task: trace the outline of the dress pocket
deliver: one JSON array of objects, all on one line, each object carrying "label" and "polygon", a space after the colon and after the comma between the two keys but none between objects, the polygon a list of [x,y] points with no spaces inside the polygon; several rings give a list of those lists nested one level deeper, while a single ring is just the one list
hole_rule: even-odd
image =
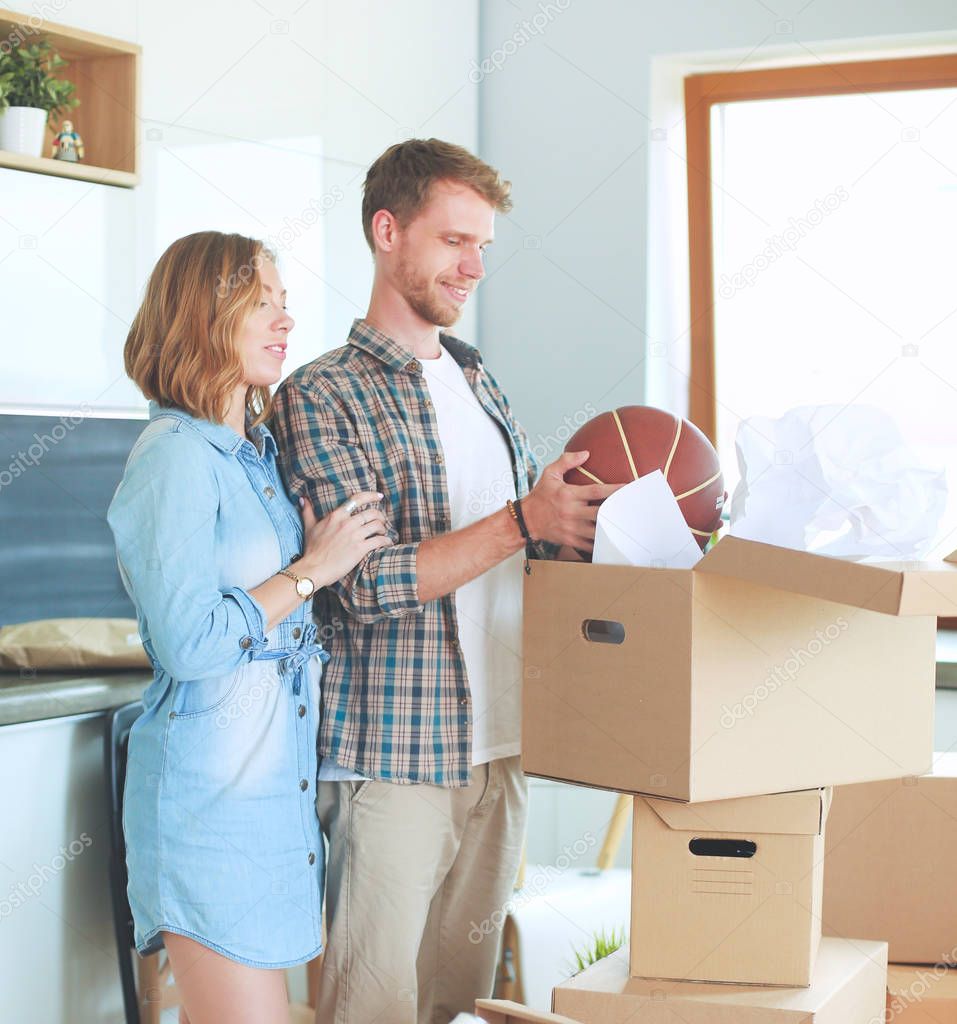
[{"label": "dress pocket", "polygon": [[234,695],[242,682],[249,665],[244,665],[229,674],[211,678],[178,682],[176,691],[173,696],[173,708],[178,718],[195,718],[211,714],[221,709]]}]

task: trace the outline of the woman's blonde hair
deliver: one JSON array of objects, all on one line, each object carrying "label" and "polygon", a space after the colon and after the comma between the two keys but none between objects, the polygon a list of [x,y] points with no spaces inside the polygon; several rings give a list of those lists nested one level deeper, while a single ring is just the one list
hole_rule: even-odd
[{"label": "woman's blonde hair", "polygon": [[[159,259],[147,283],[144,299],[133,321],[123,350],[126,372],[147,398],[165,407],[178,407],[195,417],[219,423],[224,420],[232,392],[243,380],[243,367],[236,340],[246,319],[258,306],[261,295],[260,267],[264,259],[274,260],[274,254],[260,241],[237,234],[208,231],[193,233],[172,243]],[[268,387],[249,386],[245,405],[254,426],[268,419],[273,409]]]}]

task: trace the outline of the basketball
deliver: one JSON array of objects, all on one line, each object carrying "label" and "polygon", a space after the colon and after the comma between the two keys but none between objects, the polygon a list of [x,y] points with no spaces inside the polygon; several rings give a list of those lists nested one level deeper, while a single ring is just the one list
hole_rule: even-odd
[{"label": "basketball", "polygon": [[659,469],[673,492],[687,524],[703,549],[720,524],[722,509],[727,496],[716,451],[706,436],[693,424],[664,410],[643,406],[626,406],[613,411],[600,414],[581,427],[569,440],[564,449],[569,452],[588,451],[590,456],[585,464],[566,473],[565,482],[576,484],[602,483],[608,484],[629,482]]}]

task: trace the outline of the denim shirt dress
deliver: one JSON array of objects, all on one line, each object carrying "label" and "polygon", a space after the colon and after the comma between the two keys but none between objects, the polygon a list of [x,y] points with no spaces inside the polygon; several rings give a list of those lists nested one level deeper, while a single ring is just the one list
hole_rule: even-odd
[{"label": "denim shirt dress", "polygon": [[162,947],[162,930],[185,935],[236,961],[252,966],[278,968],[310,960],[320,952],[324,853],[314,802],[321,663],[329,657],[317,642],[308,601],[266,634],[266,613],[248,591],[288,565],[302,547],[301,519],[279,479],[274,438],[263,425],[249,431],[256,444],[229,428],[151,402],[149,423],[135,444],[108,513],[123,581],[136,607],[140,633],[155,673],[130,736],[124,807],[129,893],[138,952],[145,955]]}]

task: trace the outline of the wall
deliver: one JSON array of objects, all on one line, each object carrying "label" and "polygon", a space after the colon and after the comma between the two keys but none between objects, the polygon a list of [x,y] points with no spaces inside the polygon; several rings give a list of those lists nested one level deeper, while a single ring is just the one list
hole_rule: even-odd
[{"label": "wall", "polygon": [[[616,0],[517,0],[482,3],[480,54],[470,72],[480,91],[480,149],[513,183],[514,211],[497,223],[497,237],[480,295],[481,344],[491,369],[502,382],[540,452],[549,460],[557,457],[574,426],[589,412],[646,401],[678,410],[685,408],[688,363],[687,250],[681,77],[696,70],[746,68],[761,62],[813,62],[892,48],[910,52],[957,43],[957,15],[948,0],[920,0],[904,5],[881,0],[729,0],[720,4],[678,0],[665,4]],[[601,835],[615,802],[610,795],[534,781],[528,853],[530,863],[553,863],[560,849],[590,831]],[[628,842],[624,843],[616,863],[628,864]]]},{"label": "wall", "polygon": [[680,0],[665,4],[609,0],[516,0],[482,4],[481,55],[471,77],[480,83],[481,151],[514,182],[515,209],[502,223],[480,299],[483,350],[534,437],[555,438],[548,450],[557,454],[562,445],[555,431],[590,403],[599,410],[646,399],[681,408],[687,385],[686,225],[681,216],[684,182],[681,75],[695,69],[749,67],[768,61],[812,62],[875,49],[957,42],[957,16],[948,0],[916,0],[905,5],[881,0],[732,0],[719,4]]},{"label": "wall", "polygon": [[[412,134],[436,134],[473,147],[477,140],[477,87],[468,80],[469,61],[477,51],[477,3],[415,0],[398,5],[384,0],[269,0],[269,4],[140,0],[129,4],[103,0],[45,0],[36,7],[51,20],[139,42],[143,47],[141,120],[138,126],[144,184],[132,191],[0,169],[0,302],[4,311],[4,372],[0,377],[0,407],[50,405],[73,407],[88,403],[96,409],[142,407],[142,399],[123,375],[121,349],[150,268],[165,247],[182,234],[209,227],[269,238],[276,248],[297,327],[291,336],[287,370],[344,341],[351,319],[365,311],[372,268],[360,225],[360,188],[367,164],[388,145]],[[462,328],[474,333],[474,316]]]}]

